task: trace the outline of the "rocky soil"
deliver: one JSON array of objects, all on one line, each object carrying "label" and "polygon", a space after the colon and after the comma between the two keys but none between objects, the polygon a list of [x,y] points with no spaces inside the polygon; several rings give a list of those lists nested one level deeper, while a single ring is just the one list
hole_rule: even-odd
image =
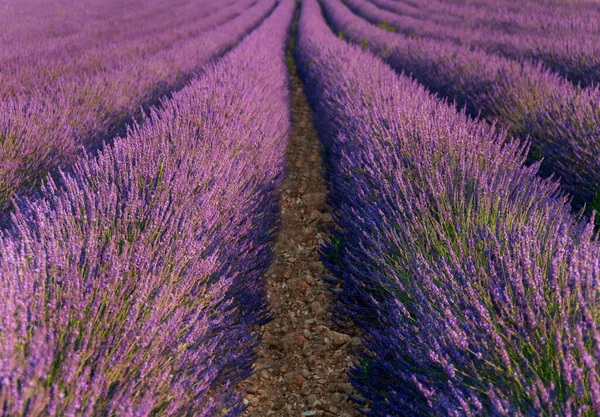
[{"label": "rocky soil", "polygon": [[292,74],[292,110],[293,130],[288,151],[288,174],[284,185],[280,207],[281,225],[275,247],[275,259],[268,273],[268,297],[274,319],[263,328],[263,341],[258,351],[258,358],[253,376],[245,383],[244,403],[248,405],[245,417],[274,416],[279,417],[328,416],[351,417],[361,415],[348,397],[354,393],[346,375],[354,353],[361,344],[356,332],[341,333],[333,326],[330,313],[333,301],[332,294],[321,278],[325,268],[319,260],[318,249],[328,235],[327,227],[333,223],[330,209],[326,204],[327,185],[323,175],[323,162],[321,146],[312,122],[312,114],[300,81],[293,69]]}]

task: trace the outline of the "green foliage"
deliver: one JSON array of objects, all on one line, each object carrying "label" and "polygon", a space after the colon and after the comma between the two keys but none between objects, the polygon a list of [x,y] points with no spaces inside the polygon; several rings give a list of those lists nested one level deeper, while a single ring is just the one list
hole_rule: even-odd
[{"label": "green foliage", "polygon": [[392,26],[386,21],[385,21],[376,26],[378,26],[380,28],[389,32],[395,33],[396,32],[396,28]]},{"label": "green foliage", "polygon": [[531,152],[531,157],[534,161],[538,161],[542,159],[543,157],[543,155],[540,148],[538,147],[532,147]]},{"label": "green foliage", "polygon": [[359,380],[369,380],[369,373],[372,368],[372,362],[373,362],[371,358],[367,356],[362,356],[358,358],[357,363],[358,366],[354,370],[360,372],[355,372],[354,377]]},{"label": "green foliage", "polygon": [[296,66],[294,58],[294,51],[296,47],[297,39],[297,30],[299,17],[300,7],[300,1],[296,0],[296,8],[288,37],[288,42],[287,42],[285,62],[289,73],[294,73],[296,70]]},{"label": "green foliage", "polygon": [[[600,193],[598,190],[595,194],[594,199],[590,202],[588,207],[590,211],[595,210],[596,212],[600,212]],[[600,216],[596,215],[595,219],[595,223],[596,227],[600,227]]]}]

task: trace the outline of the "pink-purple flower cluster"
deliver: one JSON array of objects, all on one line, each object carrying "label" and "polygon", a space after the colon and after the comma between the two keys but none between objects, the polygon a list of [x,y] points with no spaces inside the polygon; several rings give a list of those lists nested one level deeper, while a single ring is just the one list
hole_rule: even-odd
[{"label": "pink-purple flower cluster", "polygon": [[0,252],[0,414],[15,416],[158,416],[235,416],[244,409],[234,385],[249,374],[258,337],[255,327],[267,318],[263,277],[271,257],[271,239],[277,224],[278,189],[284,173],[285,153],[290,121],[285,46],[295,4],[290,0],[280,2],[268,19],[237,47],[151,114],[141,123],[93,157],[78,161],[70,173],[62,173],[58,182],[48,178],[38,197],[18,200],[10,228],[1,233]]},{"label": "pink-purple flower cluster", "polygon": [[[82,149],[89,151],[101,147],[104,141],[125,132],[125,125],[140,114],[140,108],[156,104],[160,98],[181,87],[210,62],[230,49],[246,34],[256,27],[273,8],[276,0],[244,0],[230,4],[222,4],[215,10],[215,5],[195,1],[180,10],[184,17],[189,9],[190,21],[183,20],[181,26],[173,23],[177,18],[165,19],[168,24],[155,32],[123,30],[113,40],[112,31],[98,22],[82,42],[75,36],[62,36],[54,42],[39,42],[38,52],[33,46],[28,56],[29,44],[12,48],[15,55],[2,58],[0,89],[0,214],[6,214],[12,195],[30,193],[47,173],[59,168],[68,169],[82,154]],[[141,14],[131,22],[129,27],[158,26],[166,14],[158,10],[149,16]],[[102,29],[106,30],[108,39],[93,36]],[[82,18],[94,21],[94,15],[87,16],[83,7]],[[53,37],[43,30],[39,36]],[[153,7],[158,7],[164,2],[153,2]],[[208,14],[204,17],[194,18],[203,12]]]},{"label": "pink-purple flower cluster", "polygon": [[[38,13],[34,13],[22,2],[12,2],[16,9],[8,13],[0,13],[0,20],[17,19],[21,24],[4,34],[6,44],[11,46],[0,51],[0,61],[2,68],[0,75],[0,97],[13,93],[33,93],[41,88],[51,88],[56,81],[88,78],[99,72],[122,68],[136,59],[148,59],[158,52],[201,34],[231,20],[253,4],[253,0],[240,1],[238,5],[231,0],[224,4],[218,4],[213,0],[201,4],[187,0],[180,0],[167,4],[153,0],[144,3],[142,8],[139,1],[117,2],[113,0],[93,0],[84,7],[73,7],[71,2],[63,0],[49,2],[35,1]],[[38,27],[33,29],[29,23],[32,19]],[[23,19],[22,13],[26,10],[30,17]]]},{"label": "pink-purple flower cluster", "polygon": [[[507,129],[510,135],[533,143],[529,161],[543,159],[540,173],[545,176],[553,174],[558,176],[564,189],[574,196],[575,207],[579,208],[584,204],[597,210],[600,205],[600,88],[579,89],[556,74],[527,62],[520,62],[455,44],[450,41],[412,38],[398,33],[391,33],[370,24],[354,14],[338,0],[323,0],[325,13],[335,31],[343,33],[344,37],[356,43],[361,43],[380,55],[395,69],[409,74],[432,91],[465,107],[472,116],[480,116]],[[364,0],[346,0],[347,4],[357,12],[381,22],[391,13],[381,10]]]},{"label": "pink-purple flower cluster", "polygon": [[570,2],[554,2],[550,3],[537,0],[527,0],[516,2],[509,0],[467,0],[459,2],[452,2],[441,0],[430,0],[426,1],[414,0],[395,1],[391,0],[369,0],[380,7],[393,11],[402,16],[436,23],[455,28],[461,27],[476,30],[485,30],[491,33],[524,34],[531,34],[553,36],[589,33],[600,33],[600,28],[589,16],[600,12],[598,3],[586,0]]},{"label": "pink-purple flower cluster", "polygon": [[597,415],[600,411],[600,290],[600,246],[593,236],[593,224],[575,218],[555,181],[537,177],[538,164],[524,166],[526,148],[484,122],[474,120],[430,94],[417,83],[394,72],[373,55],[336,38],[326,24],[316,0],[302,2],[297,58],[317,118],[328,161],[332,203],[336,210],[337,230],[322,255],[332,274],[340,280],[339,307],[340,320],[351,319],[361,327],[365,349],[350,374],[354,386],[369,401],[369,416],[566,415]]},{"label": "pink-purple flower cluster", "polygon": [[401,31],[410,30],[412,35],[438,38],[438,33],[445,33],[445,39],[483,49],[491,53],[499,54],[518,60],[535,60],[543,63],[575,84],[586,86],[600,83],[600,26],[597,21],[600,17],[600,8],[596,2],[576,2],[560,3],[492,1],[474,5],[467,1],[458,3],[449,2],[416,0],[409,3],[390,0],[368,0],[379,7],[394,12],[397,16],[390,15],[399,25]]}]

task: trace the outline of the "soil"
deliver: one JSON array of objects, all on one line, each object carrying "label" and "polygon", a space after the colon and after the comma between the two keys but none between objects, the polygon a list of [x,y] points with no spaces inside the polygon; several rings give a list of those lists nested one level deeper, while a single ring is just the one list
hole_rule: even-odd
[{"label": "soil", "polygon": [[353,360],[353,354],[361,344],[356,331],[348,328],[344,334],[332,324],[330,312],[334,301],[327,284],[321,279],[325,267],[319,260],[318,249],[328,235],[328,227],[333,223],[330,209],[326,203],[327,184],[323,176],[324,167],[321,146],[313,124],[311,110],[294,67],[290,71],[292,94],[292,130],[288,151],[288,175],[283,187],[280,205],[280,228],[274,249],[275,258],[268,272],[267,292],[273,319],[261,329],[263,340],[259,348],[253,376],[245,382],[244,402],[248,407],[245,417],[272,416],[280,417],[327,416],[352,417],[361,415],[348,395],[355,395],[346,375]]}]

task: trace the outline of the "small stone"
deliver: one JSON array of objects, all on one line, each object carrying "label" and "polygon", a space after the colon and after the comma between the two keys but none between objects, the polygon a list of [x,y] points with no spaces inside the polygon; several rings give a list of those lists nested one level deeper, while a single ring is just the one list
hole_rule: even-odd
[{"label": "small stone", "polygon": [[311,222],[320,220],[322,217],[322,213],[317,210],[313,210],[310,212],[310,216],[309,218]]},{"label": "small stone", "polygon": [[332,333],[331,331],[331,336],[333,344],[335,347],[339,347],[350,342],[352,338],[348,335],[341,333],[340,333],[333,331]]},{"label": "small stone", "polygon": [[310,207],[319,208],[324,206],[324,203],[325,199],[324,195],[317,193],[307,193],[303,195],[303,198],[309,208]]},{"label": "small stone", "polygon": [[294,340],[297,345],[302,348],[306,345],[308,341],[307,340],[304,336],[297,334],[299,335],[296,335]]},{"label": "small stone", "polygon": [[331,214],[329,213],[323,213],[321,216],[321,220],[325,223],[331,223],[333,222],[333,218]]},{"label": "small stone", "polygon": [[317,330],[321,333],[326,336],[330,335],[332,331],[326,326],[320,325],[322,326],[318,326]]},{"label": "small stone", "polygon": [[337,414],[338,412],[338,408],[334,406],[330,406],[329,409],[330,412],[334,414]]},{"label": "small stone", "polygon": [[315,313],[321,309],[322,309],[321,303],[317,301],[314,301],[311,305],[311,309],[313,313]]},{"label": "small stone", "polygon": [[249,404],[249,400],[245,398],[243,398],[243,404],[247,406]]},{"label": "small stone", "polygon": [[313,318],[305,320],[305,323],[310,325],[315,323],[315,319],[311,319]]},{"label": "small stone", "polygon": [[323,402],[319,402],[316,407],[321,410],[328,411],[328,405],[324,400]]},{"label": "small stone", "polygon": [[303,416],[315,416],[317,412],[316,410],[307,410],[302,413]]},{"label": "small stone", "polygon": [[333,404],[338,404],[343,400],[344,396],[341,394],[336,392],[332,395],[331,400]]},{"label": "small stone", "polygon": [[309,286],[307,282],[303,281],[299,281],[294,285],[293,290],[294,297],[298,298],[301,297],[305,296],[309,289]]},{"label": "small stone", "polygon": [[294,332],[296,333],[291,333],[285,336],[284,341],[284,348],[288,349],[292,348],[299,347],[301,348],[305,346],[307,342],[307,339],[299,332]]},{"label": "small stone", "polygon": [[351,340],[351,345],[354,346],[358,346],[362,345],[362,343],[360,337],[353,337]]},{"label": "small stone", "polygon": [[267,344],[271,344],[270,343],[273,337],[271,333],[267,330],[265,330],[263,334],[263,343]]},{"label": "small stone", "polygon": [[304,368],[303,370],[302,368],[301,374],[304,378],[308,378],[310,374],[311,373],[307,370],[309,369]]},{"label": "small stone", "polygon": [[317,275],[321,274],[324,270],[324,266],[321,262],[315,261],[309,263],[309,268],[312,273]]},{"label": "small stone", "polygon": [[326,314],[326,310],[322,307],[316,311],[315,312],[316,317],[319,318],[323,318]]},{"label": "small stone", "polygon": [[295,257],[291,257],[287,259],[287,261],[293,264],[295,263],[297,259]]},{"label": "small stone", "polygon": [[298,389],[301,389],[305,381],[304,377],[296,373],[292,372],[285,374],[285,378],[289,381],[288,382]]}]

